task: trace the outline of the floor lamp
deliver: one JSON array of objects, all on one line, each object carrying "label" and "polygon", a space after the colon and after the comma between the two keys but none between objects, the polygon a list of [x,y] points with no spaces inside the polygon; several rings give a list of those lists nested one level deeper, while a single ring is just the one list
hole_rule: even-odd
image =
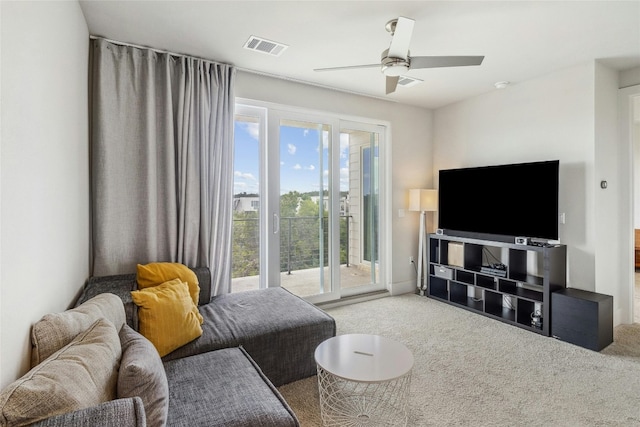
[{"label": "floor lamp", "polygon": [[427,276],[428,262],[427,264],[426,214],[427,211],[436,211],[438,197],[437,190],[429,189],[411,189],[409,192],[409,211],[420,211],[419,236],[419,242],[418,261],[416,285],[419,290],[422,296],[427,289]]}]

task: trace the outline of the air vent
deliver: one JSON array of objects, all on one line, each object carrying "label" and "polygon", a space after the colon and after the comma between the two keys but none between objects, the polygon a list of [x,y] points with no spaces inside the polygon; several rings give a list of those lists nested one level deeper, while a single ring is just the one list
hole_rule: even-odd
[{"label": "air vent", "polygon": [[274,56],[280,56],[282,52],[288,48],[288,46],[283,44],[254,36],[251,36],[247,41],[243,47],[249,50],[267,54]]},{"label": "air vent", "polygon": [[405,87],[407,87],[414,86],[423,82],[423,80],[418,79],[406,76],[400,76],[398,81],[398,85]]}]

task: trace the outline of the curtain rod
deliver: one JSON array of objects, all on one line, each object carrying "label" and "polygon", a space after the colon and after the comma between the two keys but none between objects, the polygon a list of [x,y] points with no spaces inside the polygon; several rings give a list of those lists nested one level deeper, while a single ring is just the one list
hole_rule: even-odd
[{"label": "curtain rod", "polygon": [[[238,71],[246,72],[251,74],[263,76],[291,82],[320,88],[353,95],[366,97],[388,102],[399,103],[398,101],[377,96],[344,89],[327,86],[322,84],[310,82],[290,77],[283,76],[237,66],[230,64],[225,64],[235,68]],[[188,58],[194,58],[217,64],[222,64],[219,62],[196,56],[183,54],[136,44],[114,40],[99,36],[90,35],[90,39],[100,39],[114,44],[136,48],[150,50],[159,53]]]},{"label": "curtain rod", "polygon": [[181,57],[198,59],[204,61],[217,64],[223,64],[238,68],[230,64],[223,63],[209,59],[193,55],[182,54],[160,49],[153,48],[148,46],[139,45],[132,43],[109,39],[108,38],[92,35],[89,36],[90,39],[98,39],[106,41],[110,43],[125,46],[141,49],[150,50],[155,52],[160,53]]}]

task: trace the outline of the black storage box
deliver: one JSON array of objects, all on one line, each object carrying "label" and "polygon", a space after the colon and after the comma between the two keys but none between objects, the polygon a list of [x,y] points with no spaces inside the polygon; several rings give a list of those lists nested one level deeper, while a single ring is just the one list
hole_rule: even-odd
[{"label": "black storage box", "polygon": [[551,306],[551,333],[553,337],[595,351],[600,351],[613,342],[613,296],[570,288],[566,288],[552,293]]}]

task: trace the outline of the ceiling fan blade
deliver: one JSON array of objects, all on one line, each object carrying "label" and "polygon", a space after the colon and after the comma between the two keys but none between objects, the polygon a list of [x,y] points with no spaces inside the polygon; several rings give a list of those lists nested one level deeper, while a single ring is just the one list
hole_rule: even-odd
[{"label": "ceiling fan blade", "polygon": [[387,95],[394,92],[396,90],[399,79],[399,76],[393,76],[395,77],[387,76],[386,79],[386,93]]},{"label": "ceiling fan blade", "polygon": [[346,66],[336,67],[322,68],[314,69],[314,71],[321,72],[325,71],[344,70],[351,69],[372,68],[376,67],[380,68],[381,67],[380,63],[376,63],[378,64],[370,64],[358,65]]},{"label": "ceiling fan blade", "polygon": [[388,52],[388,57],[396,58],[407,59],[410,43],[415,22],[413,19],[403,17],[399,17],[396,24],[392,40]]},{"label": "ceiling fan blade", "polygon": [[432,68],[462,66],[473,66],[480,65],[485,57],[483,56],[419,56],[410,58],[410,69]]}]

